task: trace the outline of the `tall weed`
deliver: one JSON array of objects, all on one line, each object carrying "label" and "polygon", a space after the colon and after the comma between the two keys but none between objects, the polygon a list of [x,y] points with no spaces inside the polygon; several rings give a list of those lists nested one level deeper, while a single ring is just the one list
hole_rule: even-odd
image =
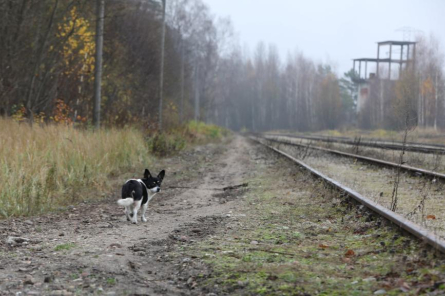
[{"label": "tall weed", "polygon": [[113,129],[96,131],[78,130],[70,127],[57,125],[40,126],[36,125],[32,126],[10,120],[0,118],[0,185],[0,216],[4,217],[35,214],[47,211],[85,198],[82,194],[89,188],[97,188],[96,192],[100,192],[99,188],[105,185],[110,174],[116,173],[142,163],[147,164],[150,159],[142,133],[134,129],[127,129],[123,130]]}]

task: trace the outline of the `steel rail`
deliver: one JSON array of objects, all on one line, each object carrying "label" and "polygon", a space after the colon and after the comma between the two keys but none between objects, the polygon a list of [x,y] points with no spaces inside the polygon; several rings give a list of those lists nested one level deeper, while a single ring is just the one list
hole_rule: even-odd
[{"label": "steel rail", "polygon": [[297,159],[286,153],[261,142],[256,137],[250,137],[255,141],[265,146],[279,154],[291,160],[317,177],[322,179],[329,184],[343,192],[347,195],[365,206],[369,209],[395,224],[441,252],[445,254],[445,241],[441,240],[439,237],[422,227],[417,225],[398,214],[384,207],[365,197],[348,187],[316,170]]},{"label": "steel rail", "polygon": [[264,139],[271,141],[276,141],[274,142],[280,143],[313,149],[323,151],[329,153],[357,159],[390,167],[399,167],[404,170],[411,172],[418,173],[440,179],[445,181],[445,174],[435,172],[420,168],[406,165],[400,165],[396,163],[382,160],[364,156],[353,154],[331,149],[314,146],[307,145],[295,143],[288,141],[278,140],[276,135],[275,137],[271,136],[264,136]]},{"label": "steel rail", "polygon": [[[357,141],[350,138],[344,137],[313,136],[309,136],[288,134],[265,134],[268,135],[286,136],[288,137],[319,141],[330,143],[336,143],[350,145],[357,145]],[[445,154],[445,146],[438,144],[426,144],[411,142],[407,142],[405,145],[405,150],[407,151],[423,153],[430,154],[436,153],[441,154]],[[360,139],[360,145],[362,146],[381,149],[400,150],[404,147],[402,142],[393,142],[377,140],[369,139],[371,140],[364,139]]]}]

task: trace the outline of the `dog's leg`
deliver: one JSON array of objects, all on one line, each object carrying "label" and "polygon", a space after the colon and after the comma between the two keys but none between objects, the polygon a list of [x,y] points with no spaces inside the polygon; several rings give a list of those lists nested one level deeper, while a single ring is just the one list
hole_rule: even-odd
[{"label": "dog's leg", "polygon": [[136,224],[137,224],[137,213],[141,206],[141,202],[143,201],[139,200],[134,202],[133,215],[133,223]]},{"label": "dog's leg", "polygon": [[148,202],[146,203],[142,206],[142,220],[143,222],[147,222],[147,220],[145,216],[146,211],[148,207]]},{"label": "dog's leg", "polygon": [[130,221],[130,213],[131,211],[129,206],[125,206],[125,212],[127,220],[128,221]]}]

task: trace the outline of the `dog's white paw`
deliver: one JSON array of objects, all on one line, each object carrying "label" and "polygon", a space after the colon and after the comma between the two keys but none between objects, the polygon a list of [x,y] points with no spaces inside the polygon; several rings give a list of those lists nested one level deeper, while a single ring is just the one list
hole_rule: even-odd
[{"label": "dog's white paw", "polygon": [[142,217],[142,221],[145,222],[147,222],[147,219],[144,217]]},{"label": "dog's white paw", "polygon": [[133,224],[137,224],[137,220],[133,220],[132,222]]}]

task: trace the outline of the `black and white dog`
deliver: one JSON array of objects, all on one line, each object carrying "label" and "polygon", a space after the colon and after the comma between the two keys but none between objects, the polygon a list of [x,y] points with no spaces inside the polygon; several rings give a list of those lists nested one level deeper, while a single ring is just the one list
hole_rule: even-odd
[{"label": "black and white dog", "polygon": [[146,222],[147,220],[145,216],[145,213],[148,207],[148,203],[157,193],[161,191],[161,184],[165,175],[165,170],[163,170],[159,173],[157,177],[152,177],[148,169],[145,169],[144,175],[144,179],[130,179],[123,185],[121,198],[118,202],[118,204],[125,207],[125,213],[128,221],[130,221],[130,215],[132,212],[132,223],[137,223],[137,214],[142,204],[142,221]]}]

